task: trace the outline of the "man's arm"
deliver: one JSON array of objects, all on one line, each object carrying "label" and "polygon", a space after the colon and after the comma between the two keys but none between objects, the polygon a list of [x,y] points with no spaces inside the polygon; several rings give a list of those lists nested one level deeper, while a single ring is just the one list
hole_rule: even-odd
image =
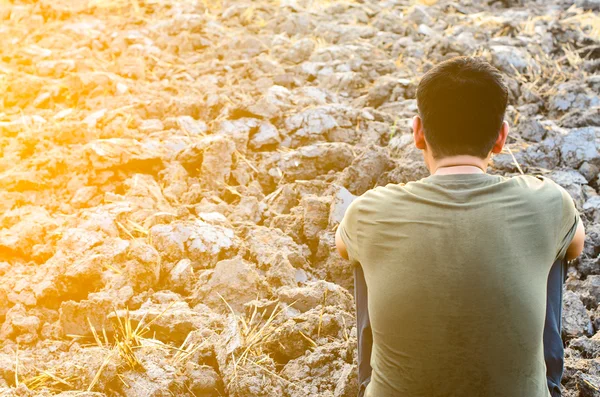
[{"label": "man's arm", "polygon": [[[566,251],[565,258],[569,261],[574,259],[578,257],[582,252],[584,247],[585,235],[585,231],[583,223],[579,218],[577,229],[575,234],[571,242]],[[337,244],[337,234],[336,236],[336,246]]]},{"label": "man's arm", "polygon": [[348,255],[346,246],[342,239],[342,238],[340,234],[340,228],[338,227],[335,234],[335,242],[338,253],[345,259],[348,259]]}]

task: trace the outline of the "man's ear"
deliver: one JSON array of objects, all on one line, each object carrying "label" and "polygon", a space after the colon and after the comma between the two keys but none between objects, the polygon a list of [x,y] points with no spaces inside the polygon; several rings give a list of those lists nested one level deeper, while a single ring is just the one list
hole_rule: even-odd
[{"label": "man's ear", "polygon": [[507,122],[503,121],[501,129],[494,145],[491,152],[496,154],[501,153],[508,135],[509,130],[509,126]]},{"label": "man's ear", "polygon": [[423,150],[427,148],[427,145],[425,140],[422,119],[417,115],[413,117],[412,128],[413,126],[413,137],[416,148]]}]

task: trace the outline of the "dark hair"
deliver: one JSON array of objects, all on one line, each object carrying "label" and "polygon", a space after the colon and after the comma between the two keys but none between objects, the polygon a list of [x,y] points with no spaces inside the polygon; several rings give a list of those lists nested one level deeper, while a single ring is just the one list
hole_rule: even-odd
[{"label": "dark hair", "polygon": [[482,59],[471,57],[455,57],[440,63],[428,71],[422,78],[417,89],[417,104],[423,124],[425,137],[435,158],[465,154],[484,158],[489,154],[500,131],[508,101],[508,91],[498,70]]}]

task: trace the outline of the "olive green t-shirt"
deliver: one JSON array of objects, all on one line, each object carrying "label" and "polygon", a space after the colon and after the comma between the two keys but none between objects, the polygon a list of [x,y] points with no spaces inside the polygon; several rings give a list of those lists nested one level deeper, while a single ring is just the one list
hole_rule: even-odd
[{"label": "olive green t-shirt", "polygon": [[543,331],[546,309],[547,276],[554,261],[563,257],[576,231],[579,215],[570,196],[564,189],[548,178],[525,175],[513,177],[485,174],[430,175],[416,182],[377,187],[360,196],[350,205],[339,228],[351,262],[362,265],[368,290],[368,306],[373,334],[372,377],[365,397],[549,397],[543,348]]}]

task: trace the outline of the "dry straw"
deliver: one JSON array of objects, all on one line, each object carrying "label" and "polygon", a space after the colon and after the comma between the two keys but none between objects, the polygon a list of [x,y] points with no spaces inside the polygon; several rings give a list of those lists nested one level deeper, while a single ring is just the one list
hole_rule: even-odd
[{"label": "dry straw", "polygon": [[[241,345],[231,354],[234,376],[230,381],[230,385],[236,385],[240,371],[245,372],[252,372],[247,366],[251,365],[255,367],[288,385],[296,386],[294,383],[282,377],[265,366],[263,363],[269,355],[265,350],[266,345],[272,342],[279,328],[276,321],[283,312],[283,309],[278,301],[266,320],[258,310],[258,306],[254,305],[249,318],[236,314],[227,301],[219,294],[219,296],[231,313],[240,327]],[[301,335],[306,338],[316,346],[316,343],[300,332]],[[241,351],[240,355],[236,357],[235,351]]]}]

